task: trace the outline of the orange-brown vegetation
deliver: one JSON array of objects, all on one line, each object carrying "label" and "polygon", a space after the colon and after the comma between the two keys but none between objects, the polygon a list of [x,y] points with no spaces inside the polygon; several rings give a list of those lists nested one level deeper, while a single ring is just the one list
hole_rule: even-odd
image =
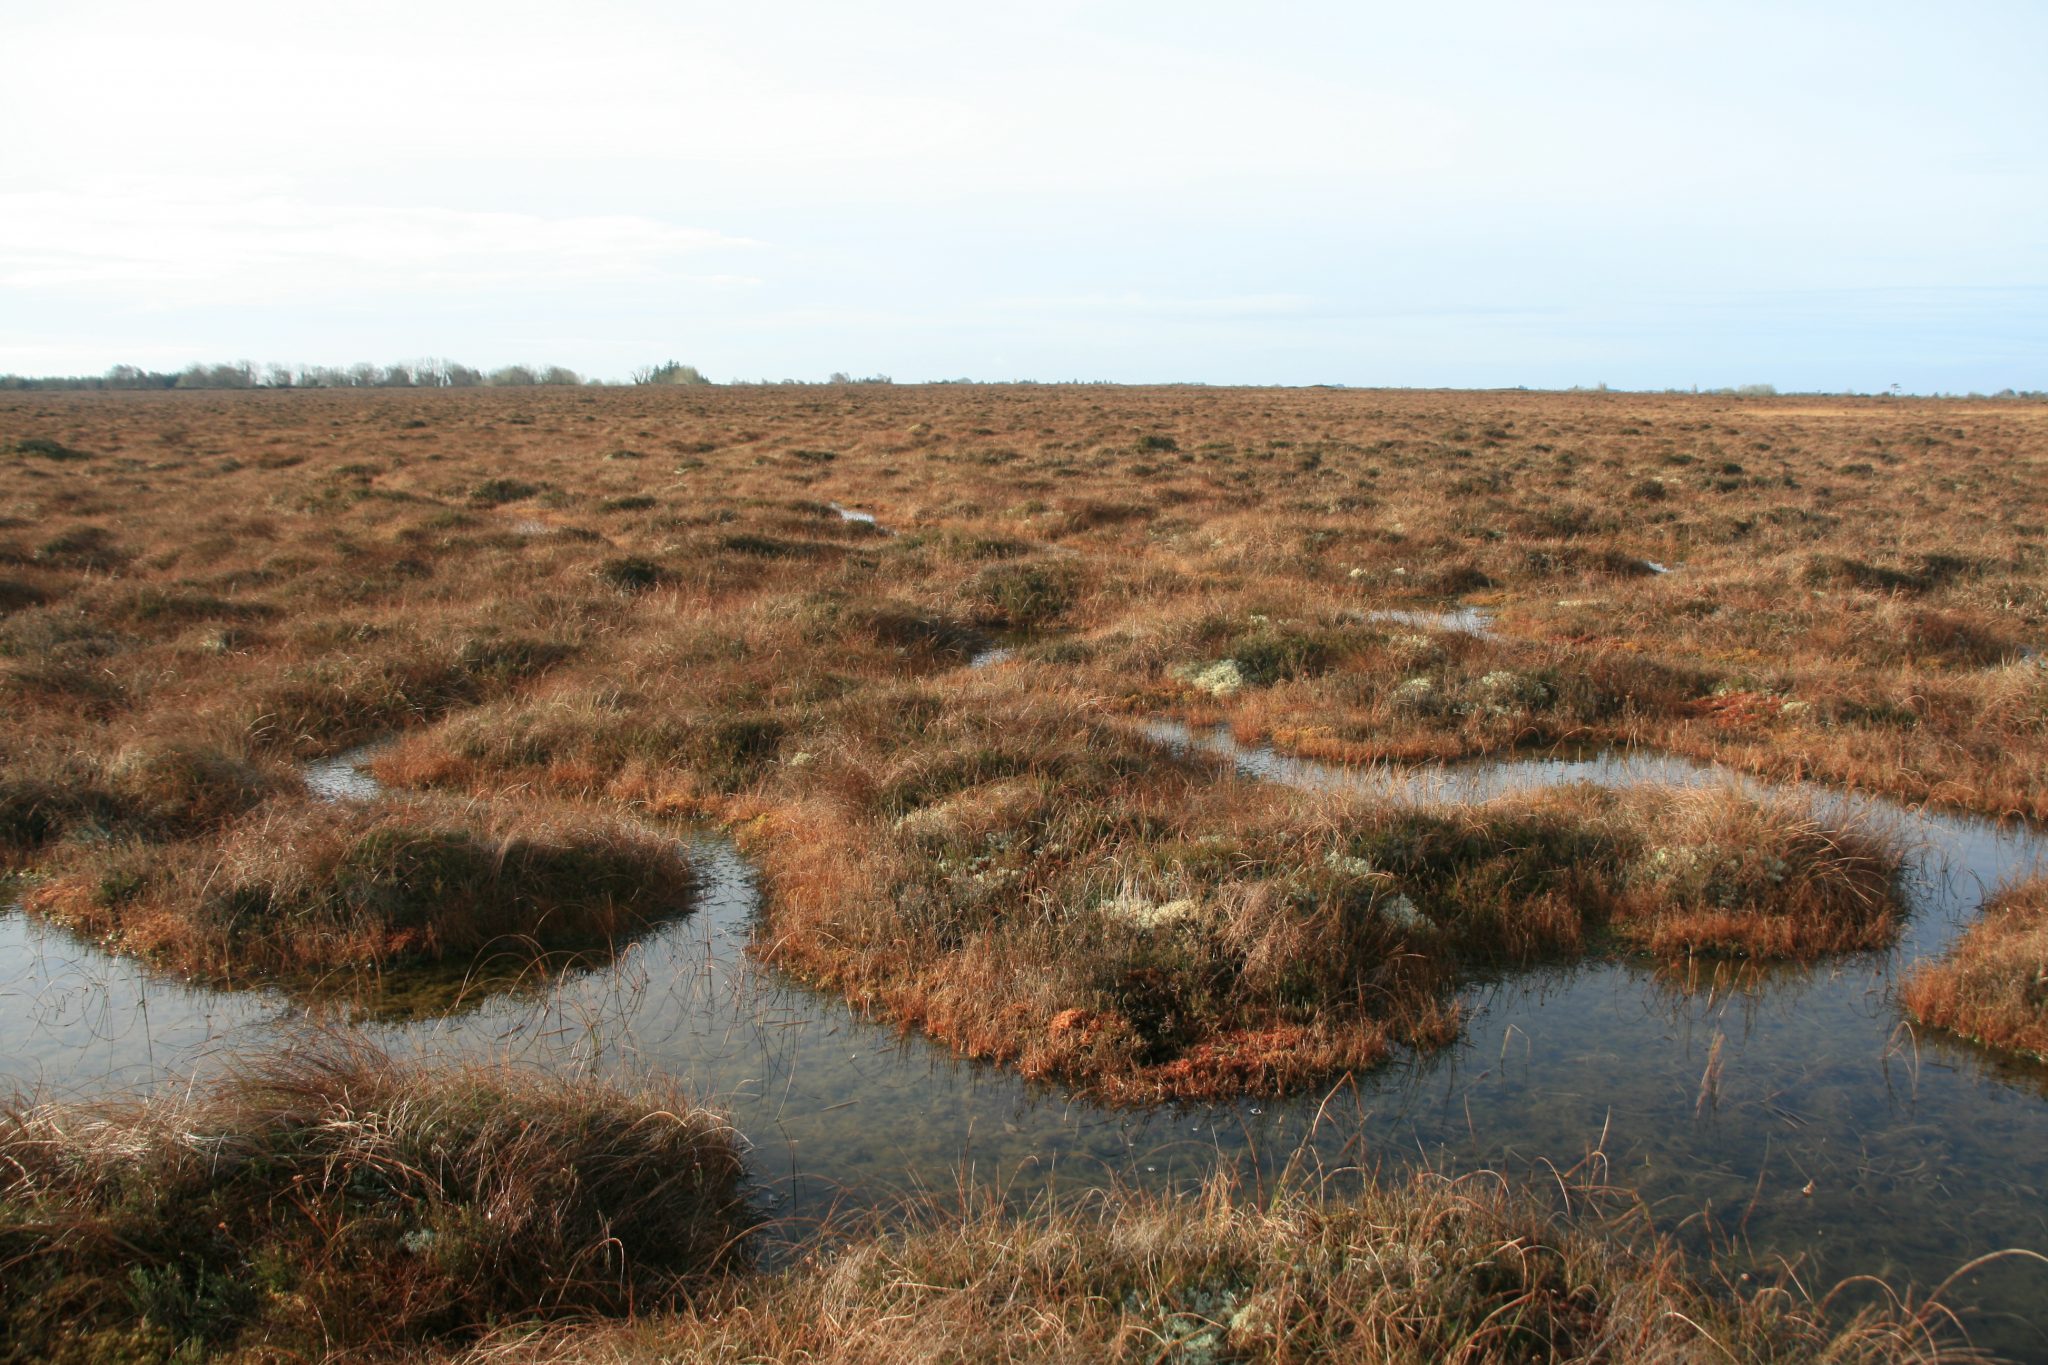
[{"label": "orange-brown vegetation", "polygon": [[1463,807],[1398,805],[1360,796],[1312,795],[1238,779],[1208,760],[1176,756],[1063,699],[1005,685],[999,708],[917,708],[910,699],[857,725],[825,723],[816,755],[796,771],[765,775],[751,798],[764,807],[735,827],[765,873],[769,909],[758,951],[798,975],[973,1054],[1129,1101],[1283,1089],[1380,1060],[1393,1042],[1426,1047],[1448,1040],[1456,1024],[1447,996],[1471,962],[1511,963],[1574,955],[1609,941],[1667,954],[1700,951],[1800,957],[1884,943],[1895,929],[1894,855],[1879,841],[1725,791],[1569,789]]},{"label": "orange-brown vegetation", "polygon": [[2006,891],[1986,904],[1982,917],[1967,930],[1944,958],[1919,965],[1902,984],[1902,999],[1907,1010],[1921,1022],[1969,1037],[1989,1046],[2048,1059],[2048,878],[2038,877]]},{"label": "orange-brown vegetation", "polygon": [[986,1195],[928,1204],[782,1273],[741,1279],[679,1311],[628,1323],[504,1335],[456,1358],[474,1365],[651,1365],[656,1361],[973,1362],[994,1360],[1149,1362],[1355,1360],[1397,1365],[1627,1362],[1666,1365],[1705,1360],[1858,1364],[1981,1360],[1957,1339],[1939,1303],[1892,1302],[1853,1313],[1814,1299],[1797,1281],[1716,1285],[1624,1203],[1575,1182],[1561,1211],[1484,1174],[1457,1181],[1428,1173],[1390,1186],[1337,1177],[1257,1191],[1218,1180],[1183,1197],[1114,1191],[1075,1207],[1012,1208]]},{"label": "orange-brown vegetation", "polygon": [[[1284,791],[1139,735],[1141,717],[1228,720],[1242,737],[1341,760],[1452,758],[1567,743],[1643,744],[1995,813],[2048,814],[2048,673],[2028,654],[2048,623],[2041,408],[2023,403],[1848,402],[1824,411],[1728,397],[952,387],[52,395],[0,397],[0,443],[52,439],[84,458],[0,460],[0,856],[44,879],[35,894],[81,921],[109,866],[216,868],[269,822],[316,832],[329,817],[295,816],[291,762],[397,732],[376,768],[388,781],[482,800],[494,831],[556,803],[723,819],[760,861],[771,895],[757,951],[877,1012],[1035,1074],[1132,1098],[1284,1086],[1449,1035],[1448,992],[1470,964],[1602,949],[1801,956],[1882,942],[1895,924],[1887,849],[1776,803],[1651,792],[1532,795],[1460,812]],[[140,937],[159,896],[134,895],[93,927]],[[1490,633],[1445,629],[1421,614],[1469,606],[1492,613]]]},{"label": "orange-brown vegetation", "polygon": [[1938,1301],[1892,1300],[1853,1311],[1812,1296],[1791,1273],[1771,1283],[1718,1279],[1650,1226],[1642,1208],[1587,1179],[1593,1163],[1517,1190],[1490,1174],[1378,1182],[1358,1171],[1294,1172],[1257,1191],[1220,1174],[1188,1193],[1105,1190],[1080,1203],[1041,1198],[1025,1208],[980,1188],[832,1221],[778,1272],[756,1270],[739,1139],[723,1121],[669,1088],[630,1088],[484,1066],[419,1068],[328,1036],[149,1101],[25,1105],[0,1114],[0,1354],[10,1361],[350,1360],[504,1362],[1358,1359],[1469,1362],[1832,1361],[1861,1365],[1974,1360]]},{"label": "orange-brown vegetation", "polygon": [[[2048,816],[2047,408],[2019,402],[1788,402],[1670,395],[867,387],[0,395],[0,864],[37,911],[184,969],[240,980],[470,957],[506,936],[539,944],[627,935],[679,903],[686,875],[661,822],[719,820],[758,863],[767,894],[754,951],[863,1009],[1029,1075],[1128,1102],[1287,1088],[1456,1036],[1458,984],[1493,966],[1598,952],[1802,958],[1885,943],[1897,929],[1896,850],[1867,833],[1731,790],[1530,791],[1467,807],[1288,789],[1146,737],[1142,720],[1227,721],[1241,738],[1339,762],[1406,761],[1633,743],[1994,814]],[[0,1120],[0,1336],[23,1358],[298,1358],[476,1347],[481,1358],[915,1359],[942,1341],[960,1358],[1940,1359],[1939,1308],[1838,1321],[1792,1286],[1701,1285],[1655,1236],[1554,1214],[1475,1182],[1102,1198],[1079,1208],[972,1208],[821,1243],[784,1274],[709,1281],[743,1225],[733,1136],[683,1098],[488,1072],[418,1072],[357,1053],[268,1065],[216,1090],[111,1109],[24,1107]],[[298,766],[390,735],[373,767],[399,793],[339,806],[315,802]],[[624,1327],[524,1335],[533,1318],[631,1311]],[[1954,999],[2006,998],[2014,957]],[[2018,933],[2016,899],[1982,933]]]},{"label": "orange-brown vegetation", "polygon": [[440,801],[387,799],[363,804],[272,802],[235,824],[218,842],[132,843],[76,852],[25,893],[28,908],[111,944],[190,974],[221,981],[379,971],[430,962],[469,963],[490,949],[540,951],[616,943],[682,911],[688,901],[689,870],[673,843],[619,819],[528,802],[515,815]]}]

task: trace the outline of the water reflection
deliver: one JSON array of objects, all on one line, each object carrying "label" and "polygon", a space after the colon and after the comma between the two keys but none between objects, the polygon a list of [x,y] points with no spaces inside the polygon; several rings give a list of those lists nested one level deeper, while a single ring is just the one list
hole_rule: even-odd
[{"label": "water reflection", "polygon": [[319,801],[356,801],[373,799],[383,791],[382,783],[364,769],[388,743],[388,739],[361,746],[322,760],[305,765],[300,772],[309,794]]},{"label": "water reflection", "polygon": [[1466,634],[1481,638],[1493,638],[1493,613],[1478,607],[1459,607],[1443,611],[1392,609],[1375,610],[1364,613],[1366,620],[1402,624],[1418,628]]},{"label": "water reflection", "polygon": [[887,536],[893,536],[897,533],[892,529],[881,525],[873,512],[848,508],[836,503],[829,503],[831,510],[837,514],[842,521],[864,525],[873,528],[877,533]]}]

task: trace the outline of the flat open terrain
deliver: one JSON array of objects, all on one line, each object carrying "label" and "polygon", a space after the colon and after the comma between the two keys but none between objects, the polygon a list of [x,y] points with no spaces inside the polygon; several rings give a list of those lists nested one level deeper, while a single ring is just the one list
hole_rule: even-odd
[{"label": "flat open terrain", "polygon": [[[13,398],[0,411],[0,590],[7,715],[0,829],[42,913],[211,978],[403,965],[521,934],[540,945],[619,933],[682,905],[619,813],[710,816],[730,823],[773,886],[764,952],[792,971],[968,1052],[1134,1099],[1283,1088],[1450,1036],[1442,989],[1471,960],[1525,960],[1602,948],[1798,957],[1883,944],[1894,929],[1890,850],[1769,801],[1581,792],[1422,812],[1261,789],[1137,732],[1140,721],[1228,722],[1237,737],[1319,760],[1397,762],[1632,744],[2001,816],[2048,810],[2044,440],[2036,406],[1378,392],[837,387]],[[394,798],[344,819],[308,800],[290,764],[396,735],[377,772],[396,786],[460,795],[463,810]]]},{"label": "flat open terrain", "polygon": [[[1796,778],[1963,814],[2048,818],[2048,409],[2028,403],[1295,390],[833,386],[815,387],[0,395],[0,855],[29,914],[207,983],[365,998],[513,944],[530,956],[638,939],[690,914],[699,877],[675,841],[685,827],[721,826],[756,868],[764,894],[750,952],[859,1013],[1108,1106],[1290,1094],[1454,1044],[1468,1024],[1467,985],[1530,965],[1629,959],[1682,978],[1704,958],[1809,963],[1888,949],[1912,914],[1899,835],[1784,783]],[[1200,740],[1216,727],[1277,760],[1406,765],[1629,748],[1709,761],[1769,780],[1752,786],[1560,785],[1470,801],[1250,781]],[[306,785],[306,764],[371,744],[372,795],[337,805]],[[1065,1349],[1097,1351],[1129,1326],[1087,1318]],[[1585,1336],[1561,1308],[1546,1340]],[[917,1243],[908,1265],[954,1255]]]}]

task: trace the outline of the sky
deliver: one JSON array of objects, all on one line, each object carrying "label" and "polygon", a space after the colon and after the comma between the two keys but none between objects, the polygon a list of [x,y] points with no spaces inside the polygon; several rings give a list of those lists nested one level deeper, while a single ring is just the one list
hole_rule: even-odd
[{"label": "sky", "polygon": [[869,374],[928,379],[1653,388],[1773,383],[1781,389],[1951,391],[2048,388],[2048,5],[2038,0],[1700,2],[1174,3],[577,3],[355,0],[348,5],[0,1],[9,59],[0,112],[0,372],[49,374],[233,360],[336,365],[446,356],[474,366],[561,364],[604,378],[673,357],[722,380]]}]

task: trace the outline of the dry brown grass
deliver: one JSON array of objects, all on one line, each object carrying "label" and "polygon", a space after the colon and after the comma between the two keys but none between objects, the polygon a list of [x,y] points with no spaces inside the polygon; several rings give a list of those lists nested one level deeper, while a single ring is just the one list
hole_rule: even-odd
[{"label": "dry brown grass", "polygon": [[1895,850],[1867,833],[1822,827],[1800,808],[1720,791],[1566,789],[1467,807],[1396,804],[1361,796],[1318,796],[1236,779],[1210,760],[1172,756],[1058,692],[990,680],[1001,702],[964,708],[906,695],[889,716],[819,727],[831,739],[794,772],[778,771],[726,809],[770,892],[758,951],[782,968],[966,1053],[1126,1102],[1285,1090],[1382,1060],[1394,1044],[1434,1048],[1456,1034],[1449,994],[1474,963],[1525,963],[1620,946],[1671,956],[1697,952],[1800,958],[1888,943],[1898,924]]},{"label": "dry brown grass", "polygon": [[681,1301],[732,1262],[749,1219],[739,1196],[740,1146],[729,1126],[667,1087],[635,1091],[485,1067],[427,1070],[396,1063],[363,1046],[326,1037],[187,1094],[93,1106],[19,1104],[0,1113],[0,1360],[292,1360],[466,1338],[507,1321],[630,1311]]},{"label": "dry brown grass", "polygon": [[1795,1284],[1718,1286],[1701,1281],[1669,1242],[1595,1191],[1573,1190],[1571,1212],[1560,1213],[1486,1175],[1454,1181],[1428,1174],[1394,1187],[1339,1181],[1258,1193],[1219,1180],[1185,1197],[1108,1193],[1080,1206],[1009,1209],[985,1193],[852,1238],[782,1274],[736,1284],[685,1312],[612,1328],[501,1338],[460,1357],[470,1365],[577,1361],[616,1365],[677,1361],[893,1365],[898,1362],[1179,1362],[1343,1360],[1400,1363],[1780,1361],[1866,1363],[1975,1359],[1939,1306],[1894,1301],[1853,1313],[1811,1298]]},{"label": "dry brown grass", "polygon": [[1637,867],[1637,897],[1618,914],[1620,936],[1630,943],[1665,959],[1692,953],[1734,953],[1751,958],[1809,960],[1824,954],[1884,947],[1897,935],[1901,911],[1897,895],[1898,851],[1889,839],[1855,826],[1823,823],[1796,802],[1749,799],[1729,790],[1652,793],[1636,820],[1655,837]]},{"label": "dry brown grass", "polygon": [[669,1090],[634,1090],[494,1068],[419,1069],[328,1035],[180,1095],[105,1105],[18,1105],[0,1114],[0,1353],[7,1361],[426,1360],[467,1362],[1285,1360],[1632,1362],[1693,1360],[1919,1362],[1976,1360],[1938,1299],[1904,1300],[1866,1282],[1815,1299],[1789,1271],[1780,1283],[1714,1278],[1695,1269],[1634,1203],[1587,1180],[1597,1161],[1520,1190],[1489,1173],[1452,1180],[1430,1172],[1387,1184],[1346,1171],[1311,1179],[1298,1167],[1256,1190],[1223,1175],[1180,1195],[1109,1189],[1082,1200],[1017,1202],[983,1186],[835,1222],[810,1236],[784,1271],[751,1268],[737,1137],[719,1120]]},{"label": "dry brown grass", "polygon": [[359,804],[273,803],[251,813],[219,839],[166,845],[135,842],[70,850],[23,897],[26,907],[102,941],[185,973],[224,982],[387,971],[413,964],[472,961],[488,950],[537,953],[613,944],[685,911],[690,891],[689,869],[675,842],[617,817],[532,803],[508,810],[415,798]]},{"label": "dry brown grass", "polygon": [[[621,814],[719,818],[759,860],[771,894],[757,951],[873,1012],[1033,1075],[1128,1100],[1284,1088],[1453,1036],[1452,990],[1474,967],[1607,950],[1805,957],[1886,942],[1896,928],[1891,849],[1797,809],[1720,794],[1565,791],[1460,809],[1411,808],[1256,784],[1133,734],[1134,716],[1230,721],[1241,736],[1328,759],[1417,761],[1577,744],[1641,744],[1993,814],[2048,816],[2048,671],[2026,652],[2048,640],[2048,427],[2034,405],[1573,395],[950,387],[0,395],[0,450],[55,440],[82,459],[0,458],[0,861],[47,911],[170,960],[242,978],[339,960],[463,956],[495,933],[600,930],[513,855],[518,841],[602,855]],[[1909,1312],[1831,1338],[1799,1300],[1710,1301],[1678,1286],[1667,1249],[1617,1250],[1470,1188],[1259,1204],[1233,1192],[1181,1209],[1139,1199],[1018,1220],[985,1208],[720,1297],[722,1310],[580,1341],[574,1349],[905,1358],[932,1344],[903,1314],[930,1314],[969,1354],[1157,1356],[1220,1252],[1293,1317],[1262,1354],[1506,1355],[1542,1340],[1548,1358],[1720,1357],[1704,1338],[1766,1358],[1916,1359],[1930,1352]],[[202,1231],[211,1204],[189,1117],[125,1117],[96,1133],[141,1135],[83,1163],[136,1247],[160,1207]],[[380,830],[455,856],[459,933],[384,919],[346,890],[349,851]],[[390,733],[385,779],[445,795],[351,811],[309,806],[290,765]],[[281,1273],[348,1266],[336,1303],[413,1262],[322,1251],[286,1231]],[[25,1224],[31,1266],[144,1264],[127,1243],[59,1240]],[[1348,1249],[1411,1246],[1441,1239],[1436,1278],[1375,1272]],[[311,1342],[297,1289],[223,1319]],[[485,1276],[447,1321],[468,1332],[483,1301],[518,1317],[538,1301]],[[1381,615],[1464,605],[1495,613],[1487,638]],[[616,1307],[617,1264],[571,1258],[561,1279]],[[247,929],[256,902],[300,910],[319,932],[286,939]],[[148,1291],[203,1315],[215,1282],[180,1270]],[[247,1161],[230,1168],[280,1221],[296,1206]],[[346,1138],[318,1170],[385,1169]],[[499,1128],[456,1126],[482,1173]],[[387,1173],[418,1207],[441,1207],[409,1165]],[[490,1103],[523,1114],[549,1098],[514,1088]],[[998,669],[962,663],[996,641],[1016,652]],[[81,1190],[42,1170],[37,1201]],[[420,871],[408,854],[382,865],[409,888]],[[637,886],[671,875],[624,856]]]},{"label": "dry brown grass", "polygon": [[1990,1046],[2048,1060],[2048,878],[2036,878],[1995,897],[1944,958],[1919,965],[1903,983],[1901,995],[1906,1009],[1922,1023],[1954,1032]]},{"label": "dry brown grass", "polygon": [[[2041,426],[2008,404],[1855,403],[1826,414],[1733,400],[1608,396],[949,388],[940,389],[26,395],[0,397],[0,439],[56,439],[88,459],[0,462],[0,569],[18,588],[0,625],[10,723],[1,728],[0,840],[11,863],[43,877],[36,904],[213,970],[273,969],[291,954],[189,934],[186,918],[105,910],[134,886],[205,886],[294,801],[280,763],[397,731],[377,770],[395,784],[468,793],[501,819],[591,804],[730,821],[774,890],[760,952],[869,1009],[1035,1075],[1144,1097],[1283,1087],[1452,1035],[1447,993],[1473,957],[1507,962],[1608,948],[1800,957],[1883,942],[1896,926],[1885,850],[1791,810],[1659,797],[1565,797],[1441,817],[1434,856],[1407,864],[1350,843],[1422,832],[1412,815],[1273,792],[1130,735],[1119,718],[1162,713],[1231,721],[1244,736],[1339,759],[1454,757],[1566,742],[1644,742],[1996,811],[2043,809],[2048,673],[2017,656],[2048,619],[2040,558]],[[1466,600],[1499,614],[1493,639],[1381,615]],[[1000,637],[1015,661],[980,671],[962,661]],[[881,527],[841,518],[833,504],[876,512]],[[133,907],[202,904],[150,892]]]},{"label": "dry brown grass", "polygon": [[[92,721],[168,734],[200,713],[276,749],[322,750],[485,700],[640,635],[670,596],[713,614],[776,601],[822,630],[885,617],[856,647],[942,663],[966,622],[1070,631],[1082,637],[1060,666],[1104,696],[1146,706],[1186,696],[1167,670],[1242,647],[1282,667],[1220,706],[1286,741],[1345,756],[1465,754],[1567,737],[1645,741],[1777,772],[1805,772],[1989,812],[2048,813],[2043,671],[2021,656],[2044,641],[2042,426],[2028,404],[1875,401],[1829,405],[1680,396],[944,388],[927,390],[11,395],[0,401],[0,435],[61,440],[90,459],[0,462],[0,553],[7,688],[39,714],[39,738],[76,739]],[[1500,613],[1500,639],[1474,642],[1388,623],[1342,626],[1344,614],[1433,605],[1463,594]],[[1279,641],[1336,627],[1350,638],[1288,659],[1251,634],[1255,615]],[[835,517],[833,502],[875,509],[897,538]],[[1399,685],[1418,676],[1436,683],[1440,707],[1398,702]],[[502,503],[476,494],[507,480],[532,491]]]}]

